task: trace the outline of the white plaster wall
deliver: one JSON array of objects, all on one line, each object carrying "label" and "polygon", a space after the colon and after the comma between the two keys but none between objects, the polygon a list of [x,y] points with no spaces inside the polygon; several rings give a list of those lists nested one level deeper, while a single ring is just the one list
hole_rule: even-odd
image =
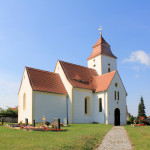
[{"label": "white plaster wall", "polygon": [[[21,122],[25,123],[25,118],[28,118],[28,122],[31,123],[32,123],[32,88],[31,88],[29,80],[26,69],[25,68],[22,80],[22,82],[19,93],[18,94],[18,122]],[[26,110],[23,110],[23,96],[25,92],[26,94]]]},{"label": "white plaster wall", "polygon": [[[101,59],[102,69],[102,74],[108,73],[108,69],[109,67],[111,72],[115,70],[117,70],[117,59],[107,56],[103,55],[101,55]],[[110,64],[110,67],[107,65]]]},{"label": "white plaster wall", "polygon": [[[100,93],[95,93],[94,96],[94,122],[101,123],[102,124],[106,124],[107,116],[106,112],[107,114],[107,92],[98,92]],[[102,112],[99,112],[99,98],[102,98]]]},{"label": "white plaster wall", "polygon": [[[121,125],[125,125],[126,123],[126,92],[122,82],[118,73],[117,71],[108,89],[108,123],[110,124],[114,124],[114,110],[117,108],[121,109],[120,110],[120,123]],[[119,98],[120,96],[119,100],[115,100],[114,93],[114,91],[119,91]],[[115,83],[117,82],[118,83],[118,87],[115,87]],[[118,105],[117,103],[118,101]]]},{"label": "white plaster wall", "polygon": [[[94,121],[93,116],[94,115],[93,112],[93,97],[92,90],[88,90],[79,88],[73,88],[73,97],[74,101],[73,105],[74,109],[74,122],[72,123],[92,123]],[[85,114],[85,105],[84,103],[85,97],[89,97],[91,106],[90,114]]]},{"label": "white plaster wall", "polygon": [[[100,75],[102,74],[101,60],[101,55],[99,55],[89,60],[88,61],[88,67],[96,70],[99,76]],[[94,68],[94,63],[96,65]],[[95,60],[95,61],[94,62],[94,60]]]},{"label": "white plaster wall", "polygon": [[59,62],[59,60],[56,65],[55,70],[54,72],[59,74],[62,81],[67,91],[68,95],[68,122],[71,123],[73,122],[73,111],[72,107],[73,103],[72,96],[72,88],[73,88],[69,81],[68,80]]},{"label": "white plaster wall", "polygon": [[64,122],[64,118],[68,117],[66,116],[67,112],[66,114],[67,109],[66,104],[66,95],[58,94],[49,93],[33,91],[35,96],[34,95],[35,99],[35,121],[38,122],[42,122],[43,115],[45,115],[46,121],[53,122],[53,119],[56,118],[60,118],[60,121],[63,122]]}]

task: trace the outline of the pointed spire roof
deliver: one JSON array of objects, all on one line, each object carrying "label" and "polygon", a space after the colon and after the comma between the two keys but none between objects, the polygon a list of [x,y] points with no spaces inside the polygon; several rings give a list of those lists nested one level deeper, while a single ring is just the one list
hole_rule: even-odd
[{"label": "pointed spire roof", "polygon": [[94,44],[92,53],[91,54],[89,58],[88,59],[88,60],[101,54],[112,57],[117,59],[117,58],[112,52],[109,44],[105,41],[103,37],[101,36],[95,44]]}]

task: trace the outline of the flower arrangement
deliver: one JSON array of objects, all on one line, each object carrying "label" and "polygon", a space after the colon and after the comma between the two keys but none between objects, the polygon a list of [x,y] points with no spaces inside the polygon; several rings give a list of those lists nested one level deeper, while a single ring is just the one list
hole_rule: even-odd
[{"label": "flower arrangement", "polygon": [[46,128],[45,131],[62,131],[62,129],[52,129]]},{"label": "flower arrangement", "polygon": [[24,129],[25,126],[23,124],[20,128],[20,129]]},{"label": "flower arrangement", "polygon": [[137,117],[134,121],[133,127],[134,126],[146,126],[145,122],[146,122],[145,118],[142,116]]}]

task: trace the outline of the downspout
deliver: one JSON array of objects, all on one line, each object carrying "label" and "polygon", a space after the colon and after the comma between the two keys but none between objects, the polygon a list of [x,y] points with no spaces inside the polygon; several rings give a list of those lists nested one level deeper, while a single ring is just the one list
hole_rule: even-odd
[{"label": "downspout", "polygon": [[69,96],[67,94],[66,99],[66,111],[67,123],[68,125],[68,100]]},{"label": "downspout", "polygon": [[106,124],[105,119],[106,110],[105,107],[105,100],[106,102],[105,91],[104,94],[104,124]]}]

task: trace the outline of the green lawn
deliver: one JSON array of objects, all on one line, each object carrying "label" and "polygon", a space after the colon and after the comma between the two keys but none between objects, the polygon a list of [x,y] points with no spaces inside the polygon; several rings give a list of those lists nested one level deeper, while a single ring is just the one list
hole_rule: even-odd
[{"label": "green lawn", "polygon": [[150,149],[150,126],[140,127],[125,126],[126,129],[128,133],[130,140],[131,140],[134,147],[134,150],[146,150]]},{"label": "green lawn", "polygon": [[63,127],[63,129],[67,129],[67,131],[65,132],[48,132],[30,131],[26,131],[13,129],[7,128],[9,127],[0,126],[0,150],[5,150],[10,149],[8,150],[21,149],[28,149],[32,150],[37,149],[35,150],[58,149],[56,150],[63,149],[77,149],[75,150],[82,149],[87,149],[85,150],[91,149],[95,147],[95,145],[99,144],[105,134],[110,130],[112,126],[111,125],[91,124],[73,124],[69,126],[71,127]]}]

